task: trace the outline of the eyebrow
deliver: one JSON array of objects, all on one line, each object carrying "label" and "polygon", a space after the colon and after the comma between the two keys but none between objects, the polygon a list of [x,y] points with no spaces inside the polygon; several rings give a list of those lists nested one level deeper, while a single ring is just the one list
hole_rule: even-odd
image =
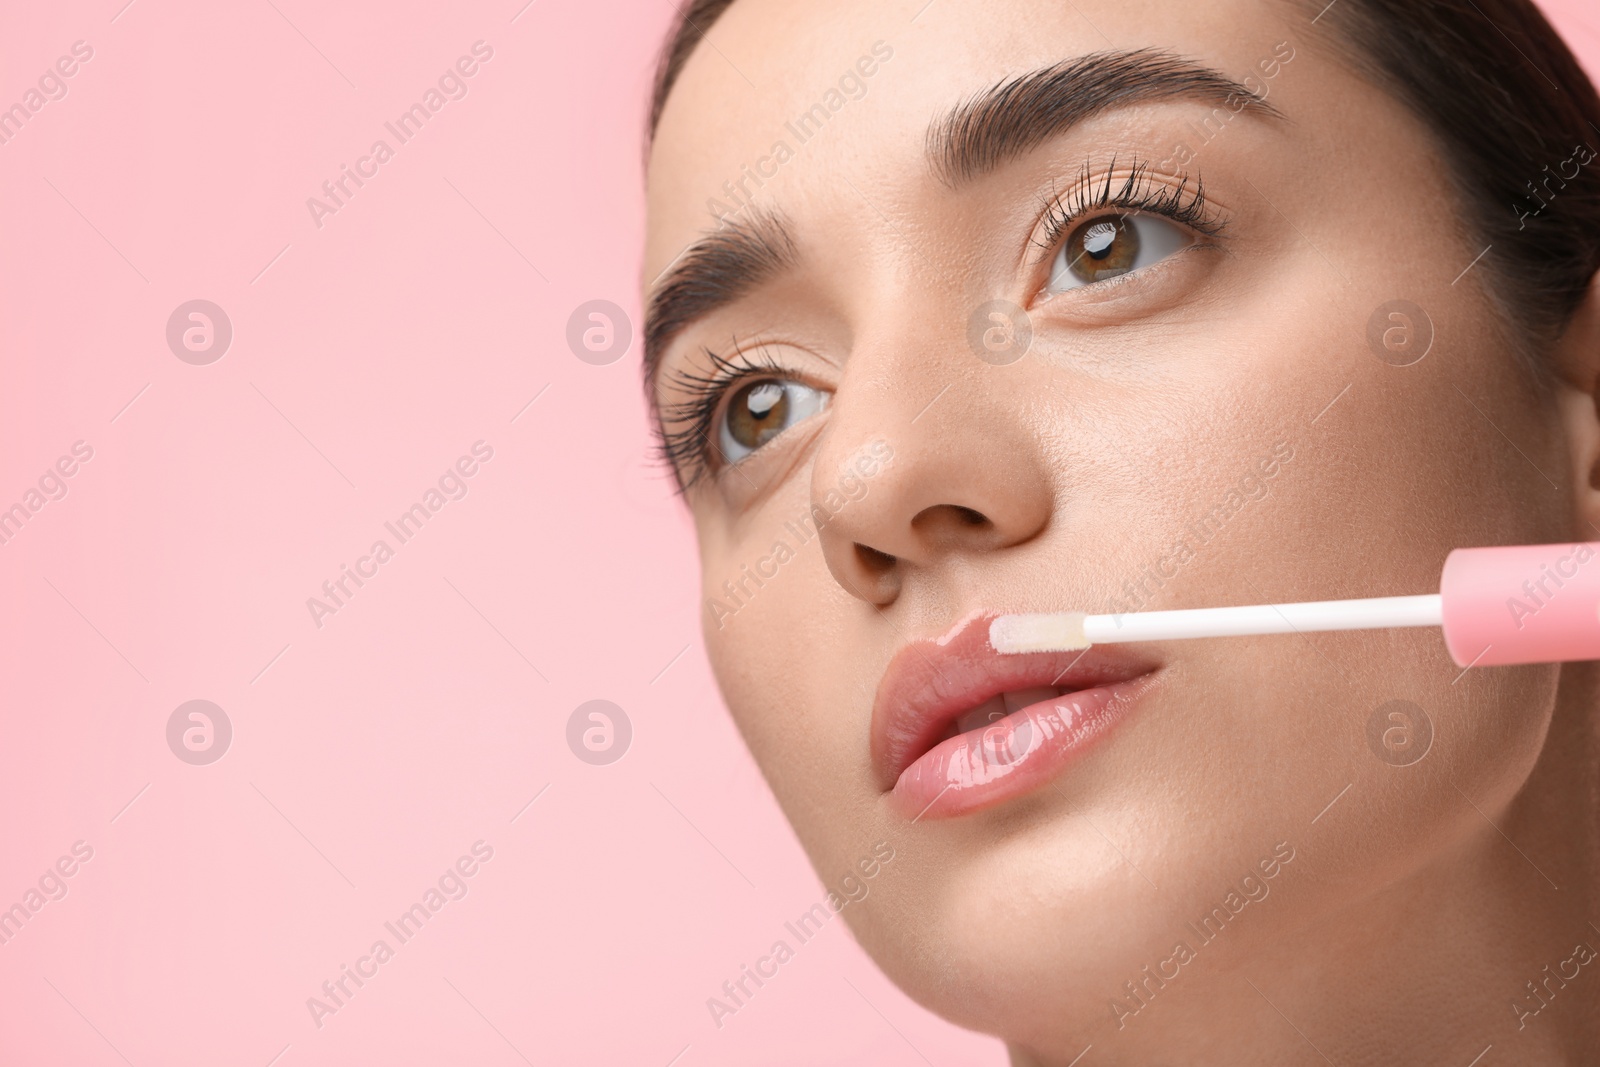
[{"label": "eyebrow", "polygon": [[734,212],[722,217],[723,228],[692,243],[669,268],[665,282],[650,296],[645,312],[644,347],[644,373],[647,386],[654,382],[655,372],[667,344],[690,323],[740,298],[756,286],[796,265],[797,255],[791,232],[782,216],[770,210],[752,209],[748,221],[739,220]]},{"label": "eyebrow", "polygon": [[1186,100],[1228,109],[1229,115],[1247,111],[1275,117],[1283,116],[1265,97],[1219,71],[1162,50],[1148,48],[1130,51],[1109,51],[1087,54],[1008,79],[959,103],[928,127],[925,148],[930,166],[944,183],[954,188],[990,172],[1090,118],[1114,109],[1144,103]]},{"label": "eyebrow", "polygon": [[[1247,112],[1283,117],[1263,96],[1221,72],[1157,48],[1094,52],[1006,79],[961,101],[928,126],[924,151],[935,176],[949,188],[959,188],[1101,113],[1137,104],[1181,100],[1209,103],[1232,114]],[[748,222],[727,214],[719,230],[694,242],[663,274],[667,280],[649,297],[645,311],[643,375],[649,389],[668,343],[692,322],[739,299],[758,285],[797,265],[796,243],[781,214],[752,208]]]}]

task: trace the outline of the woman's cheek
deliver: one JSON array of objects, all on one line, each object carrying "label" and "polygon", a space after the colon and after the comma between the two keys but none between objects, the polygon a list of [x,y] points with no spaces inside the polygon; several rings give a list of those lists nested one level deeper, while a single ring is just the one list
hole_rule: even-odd
[{"label": "woman's cheek", "polygon": [[825,668],[814,661],[816,644],[808,635],[828,625],[819,615],[825,601],[797,594],[807,579],[806,571],[822,566],[819,553],[774,538],[743,538],[735,551],[723,553],[704,570],[702,625],[708,655],[728,708],[762,770],[771,779],[781,775],[783,757],[814,742],[814,721],[823,703],[815,689],[843,668],[836,662]]},{"label": "woman's cheek", "polygon": [[[1539,758],[1554,715],[1557,690],[1562,668],[1553,664],[1451,671],[1455,681],[1437,677],[1434,684],[1440,721],[1433,724],[1433,744],[1451,784],[1444,799],[1458,807],[1463,795],[1484,814],[1503,808],[1524,785]],[[1470,817],[1481,825],[1482,817],[1474,812]]]},{"label": "woman's cheek", "polygon": [[[854,860],[875,793],[870,784],[868,715],[878,679],[859,637],[846,632],[861,605],[836,585],[814,538],[803,545],[793,533],[787,538],[796,552],[759,586],[747,583],[752,592],[720,626],[703,615],[705,647],[724,700],[745,743],[810,858],[820,868]],[[727,601],[724,573],[755,571],[754,561],[771,554],[772,538],[741,538],[741,547],[708,566],[703,586],[708,596],[720,590]],[[752,554],[751,544],[766,546]]]}]

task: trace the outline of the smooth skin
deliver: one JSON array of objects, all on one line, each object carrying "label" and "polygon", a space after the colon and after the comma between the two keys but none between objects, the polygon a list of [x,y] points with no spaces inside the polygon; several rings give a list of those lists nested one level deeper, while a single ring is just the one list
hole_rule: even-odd
[{"label": "smooth skin", "polygon": [[[752,197],[791,226],[796,263],[683,330],[666,348],[654,392],[664,406],[683,399],[672,372],[707,373],[706,354],[761,344],[828,405],[689,487],[704,573],[706,645],[728,707],[822,880],[832,886],[884,840],[897,855],[845,915],[863,946],[898,985],[940,1016],[1004,1039],[1017,1066],[1468,1063],[1569,1064],[1600,1045],[1600,959],[1538,1004],[1526,986],[1563,967],[1580,942],[1600,950],[1595,666],[1459,669],[1430,629],[1159,644],[1160,686],[1047,788],[959,818],[910,821],[893,810],[869,766],[868,713],[887,663],[909,640],[940,635],[971,610],[1104,610],[1188,536],[1195,553],[1145,598],[1152,609],[1433,592],[1452,547],[1600,539],[1600,283],[1550,352],[1556,383],[1538,388],[1487,297],[1495,281],[1455,199],[1430,134],[1409,111],[1353,73],[1301,9],[1276,0],[883,2],[737,0],[691,57],[665,108],[649,162],[645,298],[687,245],[719,228],[708,206],[879,40],[894,54]],[[1264,88],[1283,118],[1240,113],[1208,142],[1195,133],[1211,107],[1189,102],[1140,103],[1096,117],[957,189],[939,179],[923,154],[928,124],[998,80],[1100,49],[1162,48]],[[1032,241],[1052,190],[1136,158],[1155,167],[1183,143],[1196,153],[1155,180],[1199,177],[1226,230],[1118,279],[1054,293]],[[1366,331],[1375,308],[1400,298],[1425,308],[1437,334],[1425,359],[1399,368],[1376,358]],[[1398,698],[1425,708],[1434,732],[1425,758],[1400,768],[1377,757],[1367,738],[1374,709]],[[968,340],[969,316],[991,298],[1025,307],[1034,337],[1025,357],[1003,366],[978,358]],[[894,456],[805,544],[791,532],[875,440]],[[1189,929],[1285,842],[1295,855],[1210,944]],[[1208,541],[1185,533],[1285,443],[1292,454]],[[1181,939],[1195,956],[1134,1013],[1125,986],[1170,957]],[[726,587],[782,540],[796,549],[733,613]],[[1294,55],[1267,81],[1258,65],[1285,41]]]}]

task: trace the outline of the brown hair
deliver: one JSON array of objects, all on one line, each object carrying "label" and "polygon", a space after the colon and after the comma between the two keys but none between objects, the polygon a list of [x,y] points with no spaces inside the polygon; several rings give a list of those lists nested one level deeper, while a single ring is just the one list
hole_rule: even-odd
[{"label": "brown hair", "polygon": [[[1561,334],[1600,263],[1600,97],[1568,47],[1531,0],[1292,0],[1357,71],[1409,107],[1436,136],[1472,231],[1488,250],[1481,264],[1494,283],[1484,286],[1531,358]],[[689,0],[659,55],[646,142],[652,141],[670,91],[702,38],[734,0]],[[1588,154],[1573,176],[1567,173],[1582,148]]]},{"label": "brown hair", "polygon": [[647,145],[653,139],[667,98],[683,67],[711,26],[731,5],[734,0],[690,0],[680,11],[680,15],[662,48],[658,61],[652,96],[647,133]]},{"label": "brown hair", "polygon": [[[1531,366],[1548,378],[1549,362],[1538,356],[1564,329],[1600,263],[1600,106],[1594,86],[1564,42],[1531,0],[1340,0],[1326,11],[1324,33],[1355,69],[1409,107],[1435,135],[1472,232],[1488,251],[1482,261],[1493,284],[1482,286],[1506,320],[1516,325]],[[1306,11],[1321,11],[1323,0],[1297,0]]]}]

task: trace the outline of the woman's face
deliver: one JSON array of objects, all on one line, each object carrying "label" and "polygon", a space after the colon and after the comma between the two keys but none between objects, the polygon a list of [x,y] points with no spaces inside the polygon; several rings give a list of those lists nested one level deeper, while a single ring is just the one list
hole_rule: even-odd
[{"label": "woman's face", "polygon": [[[1295,932],[1423,873],[1521,784],[1534,766],[1555,701],[1556,667],[1459,670],[1432,629],[1151,643],[1071,656],[999,659],[983,639],[993,612],[1142,610],[1434,592],[1450,548],[1574,539],[1571,462],[1554,404],[1532,389],[1484,295],[1491,284],[1427,130],[1392,98],[1357,78],[1300,9],[1267,0],[859,4],[738,0],[693,53],[664,110],[650,163],[646,299],[678,284],[654,385],[699,530],[708,650],[728,706],[816,868],[864,945],[896,982],[939,1014],[1032,1047],[1131,1027],[1127,1011],[1179,1020],[1204,1004],[1205,978],[1235,960],[1291,957]],[[1211,75],[1148,56],[1082,64],[1062,77],[1027,76],[1087,55],[1158,48]],[[1140,1010],[1123,985],[1166,974],[1167,990]],[[1225,77],[1266,100],[1226,95]]]}]

